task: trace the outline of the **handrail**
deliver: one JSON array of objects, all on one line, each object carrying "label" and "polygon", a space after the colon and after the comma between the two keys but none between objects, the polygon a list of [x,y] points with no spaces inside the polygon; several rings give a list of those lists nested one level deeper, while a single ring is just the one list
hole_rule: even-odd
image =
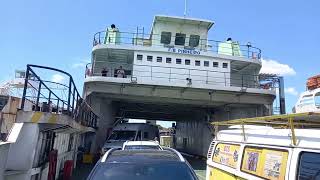
[{"label": "handrail", "polygon": [[[174,45],[174,43],[176,36],[170,36],[170,44],[165,44],[161,43],[161,35],[159,34],[131,33],[133,32],[114,32],[118,35],[107,36],[108,31],[101,31],[94,34],[93,39],[93,46],[101,44],[126,45],[151,47],[182,47],[178,45]],[[227,55],[244,57],[252,59],[261,59],[261,49],[258,48],[251,45],[251,42],[244,45],[239,43],[235,41],[222,41],[206,39],[198,39],[198,43],[194,46],[190,46],[190,44],[186,44],[191,41],[189,40],[195,38],[185,37],[185,43],[181,46],[190,50],[209,51],[218,54],[222,54]],[[224,43],[230,43],[230,46],[227,47],[222,45]]]},{"label": "handrail", "polygon": [[[134,77],[138,79],[141,78],[153,78],[168,79],[168,83],[175,80],[187,82],[188,79],[194,82],[202,82],[205,84],[218,84],[226,86],[241,87],[249,87],[263,89],[269,89],[275,88],[273,80],[266,80],[260,81],[260,76],[252,74],[239,74],[233,75],[232,73],[228,72],[198,69],[192,69],[177,67],[168,67],[153,65],[134,64],[118,63],[113,64],[126,65],[130,67],[134,67],[133,70],[127,70],[131,74],[127,74],[127,78]],[[87,66],[86,73],[86,77],[89,76],[102,76],[100,69],[104,67],[94,68]],[[117,68],[105,68],[107,71],[106,77],[114,77],[116,78],[114,70]],[[144,69],[139,69],[140,66]],[[155,70],[159,68],[162,70]],[[90,72],[89,75],[87,72]]]},{"label": "handrail", "polygon": [[[71,116],[75,120],[86,126],[97,128],[97,121],[98,117],[93,111],[89,104],[83,99],[77,89],[73,79],[71,75],[64,71],[55,68],[43,66],[28,64],[27,67],[25,81],[22,98],[21,105],[21,109],[25,111],[26,104],[26,100],[34,104],[32,110],[35,111],[51,112],[59,114],[60,113],[65,114]],[[68,85],[60,83],[50,81],[42,79],[35,71],[33,68],[48,70],[61,73],[67,76],[69,79]],[[49,87],[49,82],[63,87],[68,89],[67,99],[60,95],[58,95],[58,92]],[[36,95],[28,93],[27,90],[31,88],[36,92]],[[38,87],[36,87],[31,83],[37,83]],[[37,100],[35,102],[32,98]]]}]

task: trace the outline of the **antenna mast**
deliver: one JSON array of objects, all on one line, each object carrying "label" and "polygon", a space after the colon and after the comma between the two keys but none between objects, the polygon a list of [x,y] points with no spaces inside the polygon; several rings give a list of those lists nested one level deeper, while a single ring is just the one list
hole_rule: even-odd
[{"label": "antenna mast", "polygon": [[186,17],[187,13],[187,0],[185,0],[184,14],[184,17]]}]

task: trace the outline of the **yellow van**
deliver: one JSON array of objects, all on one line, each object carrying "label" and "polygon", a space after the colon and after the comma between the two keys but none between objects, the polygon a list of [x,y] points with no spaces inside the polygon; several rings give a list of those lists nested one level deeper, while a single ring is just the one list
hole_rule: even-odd
[{"label": "yellow van", "polygon": [[245,179],[254,180],[263,180],[267,179],[276,180],[320,180],[320,114],[316,113],[301,113],[299,114],[294,114],[278,116],[269,116],[265,117],[241,119],[229,121],[221,121],[217,123],[213,123],[217,128],[223,126],[229,126],[227,129],[219,131],[217,129],[215,138],[210,145],[207,156],[207,163],[206,180],[241,180]]}]

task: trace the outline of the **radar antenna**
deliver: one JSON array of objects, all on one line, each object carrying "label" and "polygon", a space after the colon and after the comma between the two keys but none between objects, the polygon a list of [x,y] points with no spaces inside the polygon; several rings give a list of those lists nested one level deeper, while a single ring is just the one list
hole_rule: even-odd
[{"label": "radar antenna", "polygon": [[188,16],[187,15],[187,0],[185,0],[184,13],[184,17]]}]

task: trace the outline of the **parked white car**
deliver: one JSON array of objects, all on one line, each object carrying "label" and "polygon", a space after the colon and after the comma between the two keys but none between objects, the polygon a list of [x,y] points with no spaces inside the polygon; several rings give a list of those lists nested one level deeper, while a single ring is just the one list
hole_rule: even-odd
[{"label": "parked white car", "polygon": [[158,141],[126,141],[123,145],[122,150],[137,150],[142,149],[140,150],[153,149],[162,150],[164,149],[160,146]]}]

